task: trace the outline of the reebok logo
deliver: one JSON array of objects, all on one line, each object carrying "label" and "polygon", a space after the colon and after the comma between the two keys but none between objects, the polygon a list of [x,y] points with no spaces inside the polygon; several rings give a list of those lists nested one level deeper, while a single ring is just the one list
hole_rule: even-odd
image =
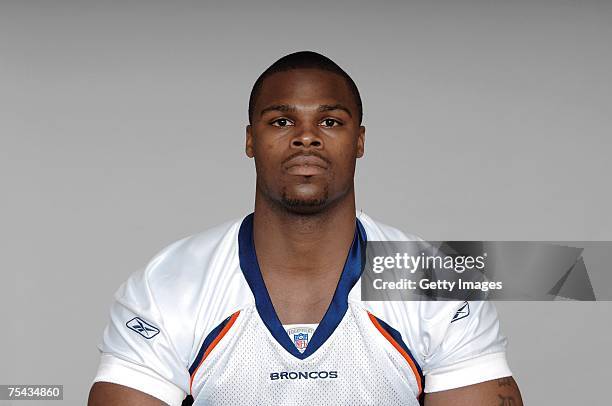
[{"label": "reebok logo", "polygon": [[152,325],[146,322],[138,317],[135,317],[126,323],[126,326],[130,329],[136,332],[145,338],[150,339],[157,335],[160,331],[159,329]]},{"label": "reebok logo", "polygon": [[452,320],[451,323],[461,319],[467,317],[470,313],[469,303],[466,301],[458,311],[457,311]]}]

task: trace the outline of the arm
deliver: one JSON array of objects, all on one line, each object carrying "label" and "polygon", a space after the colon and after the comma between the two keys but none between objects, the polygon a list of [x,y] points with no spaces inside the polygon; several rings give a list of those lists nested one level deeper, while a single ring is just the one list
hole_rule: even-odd
[{"label": "arm", "polygon": [[428,305],[440,316],[440,321],[436,324],[428,326],[427,331],[432,338],[428,342],[432,344],[423,357],[428,362],[423,362],[423,370],[425,377],[425,406],[455,405],[460,406],[522,406],[521,395],[507,362],[506,355],[507,340],[500,332],[498,316],[493,303],[486,301],[471,301],[459,304],[462,314],[458,311],[450,322],[444,321],[443,314],[453,314],[451,304]]},{"label": "arm", "polygon": [[511,406],[522,406],[523,404],[520,392],[515,380],[511,377],[505,377],[476,384],[443,391],[428,393],[425,396],[425,406],[446,406],[450,405],[457,406],[478,406],[482,405]]},{"label": "arm", "polygon": [[[101,353],[98,369],[93,380],[95,384],[91,391],[90,401],[92,405],[160,405],[164,404],[179,406],[189,391],[190,374],[186,367],[185,354],[190,346],[189,342],[180,344],[180,336],[165,323],[164,314],[171,318],[176,317],[172,310],[162,306],[156,299],[155,291],[159,291],[159,282],[145,270],[133,273],[115,294],[115,300],[111,308],[109,322],[104,331],[102,342],[99,346]],[[138,396],[143,399],[143,394],[147,394],[149,402],[139,401]],[[150,399],[160,399],[151,404]]]},{"label": "arm", "polygon": [[92,387],[89,394],[88,406],[104,406],[108,405],[121,406],[164,406],[167,404],[154,397],[134,389],[121,385],[105,382],[96,382]]}]

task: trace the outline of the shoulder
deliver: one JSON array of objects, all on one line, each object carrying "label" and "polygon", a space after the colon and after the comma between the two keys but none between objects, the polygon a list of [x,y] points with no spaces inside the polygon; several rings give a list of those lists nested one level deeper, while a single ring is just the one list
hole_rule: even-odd
[{"label": "shoulder", "polygon": [[[354,300],[371,313],[399,332],[409,348],[410,348],[425,372],[441,366],[486,354],[505,351],[505,337],[501,334],[496,310],[492,303],[484,301],[443,301],[421,300],[399,301],[362,301]],[[380,223],[361,213],[358,217],[366,231],[368,241],[424,241],[417,236],[405,233],[393,227]],[[353,298],[357,299],[357,293]]]},{"label": "shoulder", "polygon": [[177,347],[193,351],[193,337],[207,331],[237,309],[250,305],[254,300],[241,274],[239,263],[237,238],[241,220],[233,220],[215,227],[176,241],[160,250],[147,264],[145,268],[133,273],[121,286],[115,294],[115,299],[122,308],[132,309],[138,314],[163,325]]},{"label": "shoulder", "polygon": [[142,276],[153,290],[170,291],[175,289],[182,290],[200,284],[217,272],[234,264],[234,260],[237,260],[237,235],[241,220],[232,220],[198,233],[185,237],[166,246],[151,258],[142,272]]},{"label": "shoulder", "polygon": [[422,241],[422,239],[418,236],[406,233],[392,226],[380,222],[373,219],[364,212],[357,212],[357,218],[364,227],[369,241]]},{"label": "shoulder", "polygon": [[398,331],[411,349],[414,349],[414,355],[418,358],[418,362],[422,365],[427,358],[440,346],[450,327],[453,319],[465,302],[441,301],[371,301],[362,303],[362,307]]}]

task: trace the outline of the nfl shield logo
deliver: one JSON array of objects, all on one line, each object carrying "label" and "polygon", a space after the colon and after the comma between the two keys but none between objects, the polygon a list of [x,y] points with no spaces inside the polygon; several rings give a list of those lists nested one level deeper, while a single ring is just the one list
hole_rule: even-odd
[{"label": "nfl shield logo", "polygon": [[308,344],[308,334],[306,333],[299,333],[293,335],[294,339],[294,342],[298,350],[303,351],[305,350]]},{"label": "nfl shield logo", "polygon": [[292,325],[286,330],[290,338],[293,342],[297,349],[302,353],[304,352],[308,344],[309,340],[312,336],[315,331],[315,327],[308,325]]}]

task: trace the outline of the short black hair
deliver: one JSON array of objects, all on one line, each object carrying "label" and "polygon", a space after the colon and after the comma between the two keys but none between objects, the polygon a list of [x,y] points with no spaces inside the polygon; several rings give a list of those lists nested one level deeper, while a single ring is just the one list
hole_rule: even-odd
[{"label": "short black hair", "polygon": [[362,101],[357,86],[349,75],[339,66],[329,58],[316,52],[310,51],[300,51],[285,56],[276,61],[259,76],[252,88],[249,100],[248,113],[249,123],[251,123],[254,111],[253,110],[261,89],[263,83],[266,78],[274,73],[288,71],[296,69],[317,69],[332,72],[339,75],[345,79],[354,98],[358,109],[358,120],[360,125],[363,117]]}]

